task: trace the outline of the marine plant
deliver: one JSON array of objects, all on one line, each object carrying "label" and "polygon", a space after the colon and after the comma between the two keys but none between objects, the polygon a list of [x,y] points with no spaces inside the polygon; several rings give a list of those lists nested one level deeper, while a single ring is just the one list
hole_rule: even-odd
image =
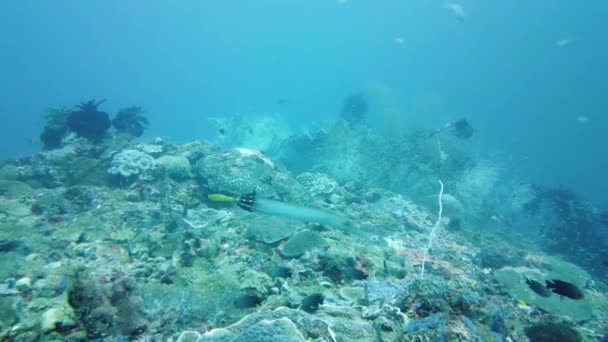
[{"label": "marine plant", "polygon": [[133,137],[140,137],[143,133],[145,129],[149,126],[149,120],[142,115],[146,112],[142,107],[136,106],[121,108],[113,120],[112,118],[112,124],[115,129],[119,132],[125,133]]},{"label": "marine plant", "polygon": [[49,150],[60,147],[62,139],[68,133],[67,119],[70,114],[70,110],[64,107],[62,108],[46,108],[44,111],[46,112],[45,119],[45,125],[40,137],[44,149]]},{"label": "marine plant", "polygon": [[83,102],[70,112],[67,118],[67,125],[71,131],[77,134],[77,136],[96,142],[100,141],[105,136],[106,132],[111,126],[111,122],[108,114],[98,109],[99,105],[103,103],[105,99],[98,101],[94,99],[84,102]]}]

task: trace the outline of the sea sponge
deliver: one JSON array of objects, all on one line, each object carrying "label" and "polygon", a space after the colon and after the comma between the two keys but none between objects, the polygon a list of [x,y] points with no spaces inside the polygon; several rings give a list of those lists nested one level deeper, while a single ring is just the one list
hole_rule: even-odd
[{"label": "sea sponge", "polygon": [[108,170],[108,173],[115,175],[120,175],[124,177],[129,177],[140,173],[151,168],[155,165],[155,161],[153,157],[141,151],[130,149],[125,149],[114,156],[111,162],[111,166]]}]

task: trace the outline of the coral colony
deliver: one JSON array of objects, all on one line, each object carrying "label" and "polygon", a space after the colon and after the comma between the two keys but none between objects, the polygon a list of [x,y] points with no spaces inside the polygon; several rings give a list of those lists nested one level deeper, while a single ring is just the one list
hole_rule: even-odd
[{"label": "coral colony", "polygon": [[[466,144],[473,138],[473,126],[465,119],[387,139],[367,125],[369,106],[362,92],[347,97],[331,125],[301,134],[287,132],[277,116],[216,120],[218,137],[178,144],[145,136],[149,123],[141,107],[126,107],[113,114],[100,110],[104,101],[91,100],[76,106],[48,110],[41,138],[44,151],[0,163],[0,334],[2,340],[130,341],[558,341],[605,340],[607,316],[605,247],[601,235],[608,223],[608,216],[568,191],[504,179],[500,165],[478,159]],[[446,5],[460,21],[465,13],[453,3]],[[525,241],[516,233],[519,226],[527,235]]]}]

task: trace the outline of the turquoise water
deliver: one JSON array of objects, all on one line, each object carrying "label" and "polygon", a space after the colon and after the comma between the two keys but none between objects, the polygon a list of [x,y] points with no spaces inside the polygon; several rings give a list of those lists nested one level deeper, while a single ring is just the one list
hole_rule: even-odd
[{"label": "turquoise water", "polygon": [[[149,136],[161,135],[182,141],[213,134],[205,118],[212,116],[280,112],[299,126],[326,117],[334,117],[344,96],[372,85],[386,86],[391,90],[393,105],[402,113],[421,113],[423,123],[433,126],[453,118],[470,117],[484,134],[478,136],[483,153],[498,153],[517,162],[520,171],[534,180],[576,189],[605,206],[607,187],[596,180],[608,163],[603,152],[607,101],[601,90],[608,74],[603,18],[608,14],[608,7],[602,0],[580,4],[567,1],[500,3],[463,3],[466,19],[460,24],[441,1],[384,1],[380,4],[364,1],[331,2],[234,1],[186,1],[174,6],[163,2],[93,3],[20,1],[1,3],[3,52],[0,58],[3,78],[1,96],[2,127],[11,128],[2,134],[1,153],[4,157],[37,150],[23,139],[37,137],[41,124],[40,108],[76,103],[92,97],[108,98],[109,109],[133,103],[147,107],[154,122]],[[578,115],[590,118],[587,125],[578,124]],[[277,99],[289,100],[285,106],[277,105]],[[560,49],[558,41],[569,42]]]},{"label": "turquoise water", "polygon": [[[227,326],[234,335],[223,339],[264,340],[256,331],[272,331],[284,338],[363,340],[413,338],[480,340],[521,339],[537,324],[569,322],[589,340],[606,338],[606,278],[608,251],[608,186],[603,180],[607,167],[608,98],[603,94],[608,76],[608,45],[605,38],[608,4],[604,1],[475,2],[471,1],[219,1],[41,2],[0,2],[0,233],[0,306],[9,313],[0,318],[0,335],[8,339],[165,339],[190,329],[197,336]],[[583,288],[585,300],[540,298],[525,286],[525,276],[543,283],[554,276]],[[229,201],[213,202],[206,195],[220,193],[237,199],[252,192],[271,205],[245,211]],[[143,134],[135,134],[108,122],[129,106]],[[321,318],[329,327],[317,335],[302,322]],[[277,320],[272,327],[236,322],[242,318]],[[41,136],[52,125],[57,142],[52,147]],[[458,119],[472,129],[469,135],[456,130]],[[339,316],[349,317],[356,327],[349,330]],[[99,106],[76,108],[94,98]],[[446,186],[439,200],[439,179]],[[118,323],[130,319],[138,324],[123,326]],[[417,276],[428,261],[425,278]],[[282,316],[272,310],[288,307]],[[325,302],[318,308],[319,293]]]}]

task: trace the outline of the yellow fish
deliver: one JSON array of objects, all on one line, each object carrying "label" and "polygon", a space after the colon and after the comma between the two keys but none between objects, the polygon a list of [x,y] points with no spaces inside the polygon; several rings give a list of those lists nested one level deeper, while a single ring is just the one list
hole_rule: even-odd
[{"label": "yellow fish", "polygon": [[209,200],[217,202],[235,202],[239,199],[237,198],[222,194],[209,194],[208,197]]}]

